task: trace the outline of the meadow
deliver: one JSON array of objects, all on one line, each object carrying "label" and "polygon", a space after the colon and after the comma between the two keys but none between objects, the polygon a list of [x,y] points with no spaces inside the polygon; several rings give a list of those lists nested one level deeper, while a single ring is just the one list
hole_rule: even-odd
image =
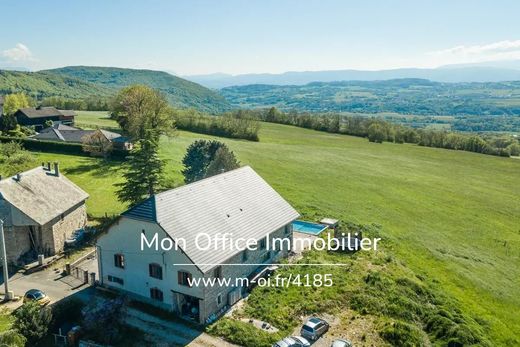
[{"label": "meadow", "polygon": [[[361,138],[326,133],[276,124],[262,123],[259,142],[240,140],[222,139],[236,154],[242,165],[250,165],[303,215],[302,219],[315,220],[325,216],[358,223],[378,223],[383,229],[383,245],[386,237],[394,244],[393,254],[416,273],[442,288],[446,294],[456,299],[465,313],[490,325],[488,335],[495,345],[508,345],[520,332],[520,178],[520,160],[489,156],[473,153],[390,143],[376,144]],[[58,160],[65,174],[89,193],[88,212],[95,217],[122,212],[126,207],[116,201],[114,184],[121,181],[121,162],[46,153],[38,153],[39,161]],[[212,137],[179,130],[174,138],[162,140],[161,155],[167,162],[167,177],[178,185],[182,184],[181,160],[187,146],[196,139]],[[77,122],[83,125],[116,127],[115,123],[101,113],[80,113]]]}]

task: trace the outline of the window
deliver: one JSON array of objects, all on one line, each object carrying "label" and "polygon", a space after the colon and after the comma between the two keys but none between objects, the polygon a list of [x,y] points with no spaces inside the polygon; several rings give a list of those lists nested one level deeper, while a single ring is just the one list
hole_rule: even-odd
[{"label": "window", "polygon": [[221,305],[222,303],[222,294],[219,293],[217,296],[216,301],[217,299],[217,305]]},{"label": "window", "polygon": [[151,263],[150,265],[149,263],[149,273],[150,277],[151,277],[162,280],[163,278],[162,273],[162,269],[161,265],[155,263]]},{"label": "window", "polygon": [[214,269],[214,277],[217,278],[222,278],[222,268],[223,267],[219,266]]},{"label": "window", "polygon": [[124,255],[120,254],[115,254],[114,257],[114,263],[115,267],[121,268],[123,269],[125,268]]},{"label": "window", "polygon": [[121,278],[109,275],[108,276],[108,281],[114,283],[121,284],[119,285],[124,285],[124,280]]},{"label": "window", "polygon": [[248,256],[247,249],[245,249],[242,253],[242,262],[244,262],[248,260]]},{"label": "window", "polygon": [[262,238],[264,239],[260,240],[260,244],[259,245],[261,250],[265,250],[266,248],[266,238]]},{"label": "window", "polygon": [[150,291],[150,297],[154,300],[161,301],[162,303],[163,299],[163,293],[160,289],[156,288],[151,288]]},{"label": "window", "polygon": [[192,278],[192,276],[189,272],[183,271],[178,271],[178,284],[181,285],[190,287],[190,282]]}]

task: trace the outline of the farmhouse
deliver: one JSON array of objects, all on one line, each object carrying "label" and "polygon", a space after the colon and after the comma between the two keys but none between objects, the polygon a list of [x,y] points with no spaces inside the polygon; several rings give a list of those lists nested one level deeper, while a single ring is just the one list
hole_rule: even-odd
[{"label": "farmhouse", "polygon": [[5,179],[0,180],[0,218],[4,223],[4,230],[8,260],[11,263],[20,264],[33,259],[38,254],[52,255],[63,250],[65,240],[76,230],[85,226],[87,219],[85,202],[89,195],[59,172],[59,167],[56,162],[53,167],[49,164],[30,170]]},{"label": "farmhouse", "polygon": [[70,110],[59,110],[53,107],[42,107],[41,106],[34,108],[23,108],[18,110],[15,114],[18,124],[25,126],[34,126],[37,131],[43,129],[46,122],[51,121],[54,123],[59,123],[69,125],[74,125],[75,112]]},{"label": "farmhouse", "polygon": [[113,148],[119,150],[131,150],[133,146],[129,138],[125,137],[120,134],[101,129],[93,130],[85,130],[58,123],[50,127],[44,129],[30,138],[43,141],[54,141],[76,143],[82,143],[86,137],[97,133],[101,136],[97,137],[112,144]]},{"label": "farmhouse", "polygon": [[[241,168],[155,195],[122,214],[116,224],[98,240],[97,251],[101,284],[125,292],[138,299],[174,312],[180,316],[203,324],[212,320],[225,309],[240,299],[246,292],[245,283],[235,280],[253,277],[274,262],[287,255],[289,251],[267,249],[265,241],[267,237],[286,237],[292,239],[292,222],[300,215],[249,166]],[[201,232],[212,235],[231,235],[231,237],[258,240],[259,247],[254,250],[243,248],[239,250],[227,247],[217,250],[196,247],[195,239]],[[141,241],[143,233],[150,239],[158,234],[159,238],[180,239],[186,240],[183,245],[167,251],[150,248],[141,249]],[[231,279],[231,285],[203,285],[205,280]],[[234,285],[239,282],[243,283],[244,287]],[[193,284],[200,280],[200,285]]]}]

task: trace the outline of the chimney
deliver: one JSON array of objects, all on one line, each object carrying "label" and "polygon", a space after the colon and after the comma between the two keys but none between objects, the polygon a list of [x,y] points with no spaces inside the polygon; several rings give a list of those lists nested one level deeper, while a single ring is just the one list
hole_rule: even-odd
[{"label": "chimney", "polygon": [[58,162],[54,162],[54,172],[55,176],[57,176],[58,178],[59,174],[59,164]]}]

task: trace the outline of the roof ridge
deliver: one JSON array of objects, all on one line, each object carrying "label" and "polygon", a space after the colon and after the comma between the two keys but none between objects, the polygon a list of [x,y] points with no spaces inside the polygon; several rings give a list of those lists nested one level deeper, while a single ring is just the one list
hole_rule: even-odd
[{"label": "roof ridge", "polygon": [[249,165],[245,165],[235,169],[215,175],[208,177],[202,179],[197,181],[193,182],[162,192],[158,193],[153,196],[157,196],[164,195],[167,193],[184,189],[187,187],[191,187],[202,184],[202,183],[211,179],[214,179],[224,175],[230,174],[237,171],[248,168],[252,169]]}]

